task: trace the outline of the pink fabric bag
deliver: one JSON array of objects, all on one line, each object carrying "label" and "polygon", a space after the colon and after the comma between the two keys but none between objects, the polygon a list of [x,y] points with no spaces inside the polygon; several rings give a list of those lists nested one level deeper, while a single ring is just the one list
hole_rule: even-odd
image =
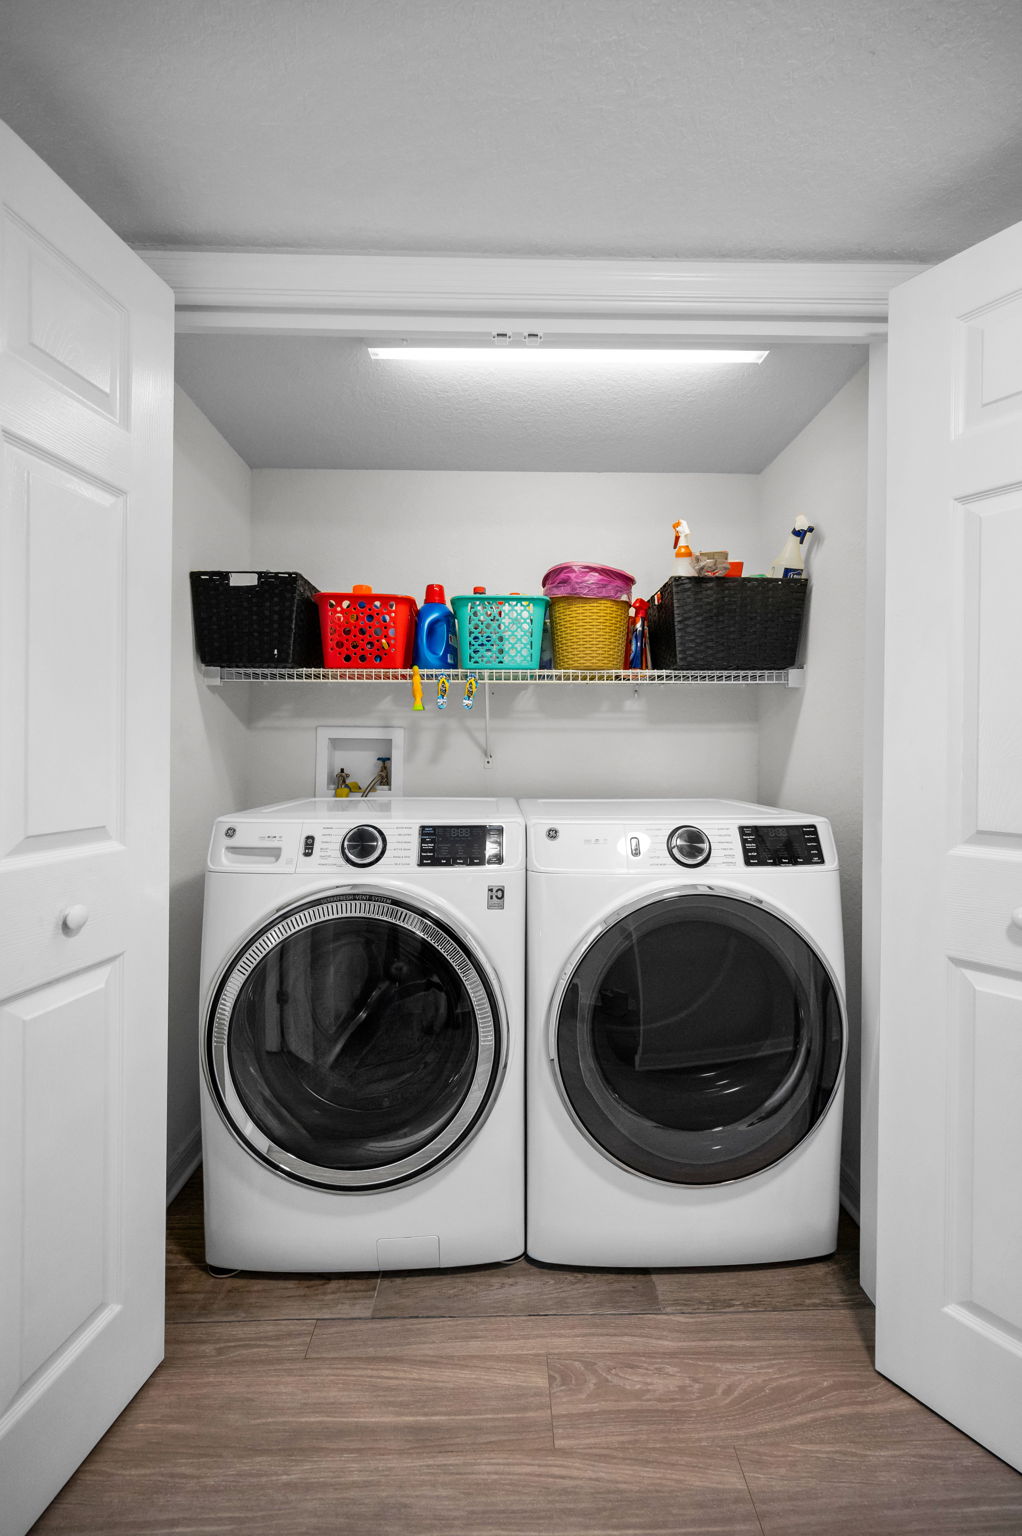
[{"label": "pink fabric bag", "polygon": [[549,598],[569,596],[600,598],[615,600],[630,600],[635,577],[622,570],[602,565],[569,562],[556,565],[548,570],[542,581],[542,592]]}]

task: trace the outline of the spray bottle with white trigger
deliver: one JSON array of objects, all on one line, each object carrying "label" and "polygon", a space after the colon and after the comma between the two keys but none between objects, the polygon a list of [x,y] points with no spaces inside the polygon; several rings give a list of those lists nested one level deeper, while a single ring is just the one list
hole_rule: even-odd
[{"label": "spray bottle with white trigger", "polygon": [[673,570],[673,574],[679,576],[694,576],[696,573],[692,550],[689,541],[691,536],[689,527],[684,520],[678,520],[672,524],[674,532],[674,557],[677,562]]},{"label": "spray bottle with white trigger", "polygon": [[804,549],[805,541],[815,530],[806,517],[799,515],[795,519],[792,529],[782,550],[768,568],[767,575],[771,578],[786,578],[803,579],[805,575],[804,564]]}]

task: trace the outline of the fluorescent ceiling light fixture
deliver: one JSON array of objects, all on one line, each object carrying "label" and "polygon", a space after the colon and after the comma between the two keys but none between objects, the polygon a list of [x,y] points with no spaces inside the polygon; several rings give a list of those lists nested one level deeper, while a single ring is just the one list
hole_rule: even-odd
[{"label": "fluorescent ceiling light fixture", "polygon": [[560,347],[541,345],[499,345],[489,343],[476,346],[369,346],[369,354],[374,360],[425,363],[457,368],[492,367],[501,369],[554,370],[694,370],[758,364],[768,355],[766,351],[728,349],[575,347]]}]

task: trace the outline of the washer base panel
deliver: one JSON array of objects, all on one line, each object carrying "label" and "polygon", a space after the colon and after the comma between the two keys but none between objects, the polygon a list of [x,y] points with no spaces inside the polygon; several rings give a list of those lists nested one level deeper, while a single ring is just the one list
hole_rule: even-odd
[{"label": "washer base panel", "polygon": [[[283,1273],[333,1273],[425,1269],[500,1262],[520,1258],[524,1250],[524,1177],[520,1141],[500,1126],[504,1105],[498,1101],[480,1135],[494,1128],[495,1142],[483,1157],[461,1156],[417,1182],[388,1191],[357,1193],[316,1190],[281,1178],[245,1152],[227,1130],[212,1104],[203,1102],[205,1158],[204,1186],[206,1263],[220,1268]],[[478,1220],[466,1222],[465,1210],[478,1211]]]}]

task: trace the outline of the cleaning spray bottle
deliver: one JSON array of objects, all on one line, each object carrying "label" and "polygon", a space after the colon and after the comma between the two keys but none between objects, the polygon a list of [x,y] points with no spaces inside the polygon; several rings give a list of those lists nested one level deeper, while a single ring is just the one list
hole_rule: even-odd
[{"label": "cleaning spray bottle", "polygon": [[804,546],[806,538],[815,530],[806,517],[800,515],[795,518],[794,525],[782,550],[768,568],[767,575],[771,578],[787,578],[804,579]]},{"label": "cleaning spray bottle", "polygon": [[458,665],[456,616],[446,604],[444,587],[440,584],[431,584],[426,587],[424,602],[418,612],[414,644],[413,664],[423,670],[454,669]]},{"label": "cleaning spray bottle", "polygon": [[686,521],[680,520],[672,524],[674,531],[674,553],[677,564],[671,574],[679,576],[695,576],[696,572],[690,542],[690,531]]},{"label": "cleaning spray bottle", "polygon": [[647,615],[650,603],[642,599],[634,599],[632,606],[624,665],[626,669],[639,670],[648,666],[647,653]]}]

